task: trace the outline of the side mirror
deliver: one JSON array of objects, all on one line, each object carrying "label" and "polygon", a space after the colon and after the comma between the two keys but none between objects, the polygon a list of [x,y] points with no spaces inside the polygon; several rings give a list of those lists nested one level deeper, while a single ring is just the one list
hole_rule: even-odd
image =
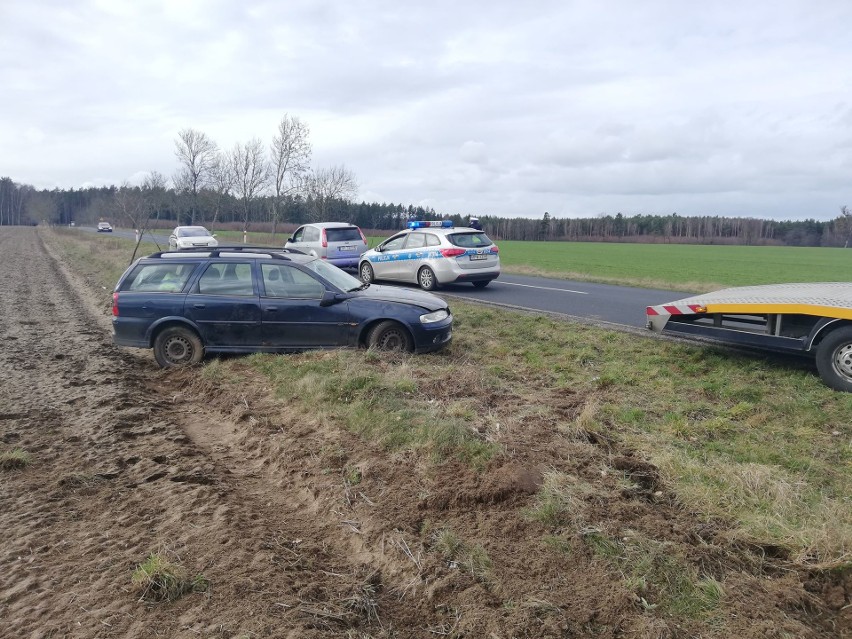
[{"label": "side mirror", "polygon": [[211,237],[215,237],[214,238],[218,236],[214,233],[215,234],[211,234]]},{"label": "side mirror", "polygon": [[383,252],[384,248],[383,245],[378,245],[372,250],[374,250],[378,252]]},{"label": "side mirror", "polygon": [[293,237],[289,237],[286,241],[288,243],[295,243],[295,241]]},{"label": "side mirror", "polygon": [[346,299],[334,292],[326,289],[320,302],[320,307],[327,307],[336,304]]}]

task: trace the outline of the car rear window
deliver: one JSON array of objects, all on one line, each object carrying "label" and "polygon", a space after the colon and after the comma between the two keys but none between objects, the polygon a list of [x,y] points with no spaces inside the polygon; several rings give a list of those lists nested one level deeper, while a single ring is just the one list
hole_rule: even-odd
[{"label": "car rear window", "polygon": [[466,233],[456,233],[447,235],[448,239],[453,245],[465,248],[474,248],[492,245],[492,242],[485,233],[479,232],[468,232]]},{"label": "car rear window", "polygon": [[328,242],[347,242],[356,241],[361,242],[361,235],[358,227],[347,227],[343,228],[326,228],[326,236]]}]

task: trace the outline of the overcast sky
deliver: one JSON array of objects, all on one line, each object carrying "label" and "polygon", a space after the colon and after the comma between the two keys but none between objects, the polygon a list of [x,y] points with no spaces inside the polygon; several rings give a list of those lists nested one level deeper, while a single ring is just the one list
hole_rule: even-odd
[{"label": "overcast sky", "polygon": [[314,167],[344,166],[358,177],[358,200],[428,205],[443,213],[573,217],[619,212],[739,215],[781,219],[833,219],[852,198],[852,8],[850,0],[666,2],[649,0],[418,2],[280,0],[258,1],[0,0],[0,175],[41,188],[133,183],[152,170],[171,176],[177,168],[173,144],[181,128],[201,130],[226,150],[255,137],[269,143],[285,113],[309,125]]}]

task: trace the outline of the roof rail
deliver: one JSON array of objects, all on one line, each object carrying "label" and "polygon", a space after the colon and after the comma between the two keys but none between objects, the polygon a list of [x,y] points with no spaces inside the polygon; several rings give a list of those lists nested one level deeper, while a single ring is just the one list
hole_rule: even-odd
[{"label": "roof rail", "polygon": [[257,246],[238,244],[236,245],[220,245],[216,247],[195,247],[173,251],[162,251],[146,256],[151,258],[174,257],[178,255],[185,255],[200,254],[211,257],[220,257],[222,253],[238,253],[242,252],[251,253],[263,253],[268,254],[273,258],[289,260],[284,254],[292,254],[305,255],[305,253],[297,249],[265,246]]}]

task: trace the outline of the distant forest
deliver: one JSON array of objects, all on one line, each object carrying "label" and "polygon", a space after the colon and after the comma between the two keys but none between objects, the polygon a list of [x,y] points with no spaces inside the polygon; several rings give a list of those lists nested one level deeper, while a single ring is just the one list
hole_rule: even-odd
[{"label": "distant forest", "polygon": [[[346,221],[371,231],[390,232],[403,228],[408,219],[452,219],[456,225],[466,224],[469,216],[447,215],[435,210],[400,204],[356,202],[333,198],[318,206],[311,196],[295,195],[278,198],[260,195],[249,201],[207,188],[193,194],[166,187],[164,180],[151,180],[140,186],[102,187],[77,190],[38,190],[31,186],[16,183],[3,176],[0,180],[0,225],[68,224],[93,225],[102,220],[130,228],[161,228],[181,224],[202,224],[219,228],[244,228],[252,230],[288,230],[301,223],[318,220],[320,210],[325,221]],[[571,241],[812,246],[840,247],[852,245],[852,209],[842,206],[836,219],[828,221],[807,220],[781,221],[745,217],[701,216],[682,216],[675,213],[640,215],[604,214],[583,218],[555,218],[546,213],[540,218],[521,217],[509,218],[476,213],[486,232],[496,240]]]}]

